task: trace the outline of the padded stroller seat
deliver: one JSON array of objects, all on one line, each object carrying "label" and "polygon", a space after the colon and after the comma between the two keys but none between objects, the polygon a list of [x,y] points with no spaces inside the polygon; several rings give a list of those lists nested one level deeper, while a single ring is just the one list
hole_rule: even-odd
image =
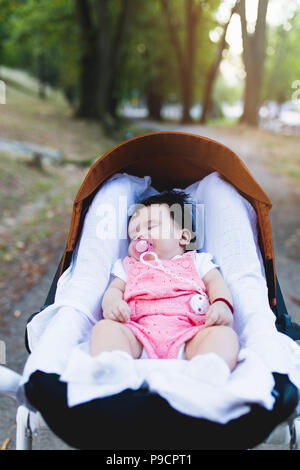
[{"label": "padded stroller seat", "polygon": [[[300,366],[298,346],[275,328],[278,322],[283,333],[289,316],[277,306],[278,293],[271,227],[268,214],[272,203],[240,159],[228,148],[212,140],[191,134],[166,132],[149,134],[129,140],[98,159],[88,173],[75,199],[72,219],[65,251],[45,304],[28,324],[26,342],[31,354],[25,367],[20,396],[28,407],[39,411],[51,429],[67,443],[80,449],[241,449],[253,447],[264,440],[277,425],[291,416],[297,406],[300,381]],[[168,188],[185,188],[197,203],[204,201],[205,207],[204,227],[205,231],[204,245],[200,248],[213,254],[233,295],[235,311],[234,327],[240,338],[242,354],[227,388],[209,393],[204,386],[196,383],[186,389],[179,379],[168,367],[159,379],[150,369],[157,366],[149,360],[149,367],[138,383],[122,372],[111,384],[91,384],[87,381],[93,374],[93,365],[81,345],[87,344],[92,326],[101,318],[101,296],[109,282],[112,263],[127,252],[128,241],[98,239],[103,226],[103,215],[98,209],[100,202],[114,204],[117,196],[127,194],[127,204],[135,203],[151,189],[150,182],[155,191]],[[127,219],[126,213],[118,230],[126,231]],[[118,181],[125,181],[121,189],[117,185]]]}]

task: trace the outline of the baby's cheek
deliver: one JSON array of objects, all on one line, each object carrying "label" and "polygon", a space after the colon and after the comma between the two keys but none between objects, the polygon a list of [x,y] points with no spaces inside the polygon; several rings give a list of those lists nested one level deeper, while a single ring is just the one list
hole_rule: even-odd
[{"label": "baby's cheek", "polygon": [[130,242],[128,249],[128,252],[129,256],[133,257],[137,259],[135,251],[133,246],[133,242]]}]

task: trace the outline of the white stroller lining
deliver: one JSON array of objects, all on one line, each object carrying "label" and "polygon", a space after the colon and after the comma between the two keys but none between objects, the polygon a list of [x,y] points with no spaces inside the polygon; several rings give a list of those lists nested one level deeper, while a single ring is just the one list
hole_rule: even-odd
[{"label": "white stroller lining", "polygon": [[[35,370],[59,374],[62,380],[68,383],[68,405],[73,406],[100,397],[118,393],[128,388],[137,389],[144,384],[167,400],[172,407],[185,414],[225,423],[248,412],[252,403],[257,403],[271,410],[275,401],[271,393],[274,383],[272,372],[286,373],[296,386],[300,389],[300,349],[296,343],[276,330],[275,317],[269,306],[267,289],[262,260],[257,240],[256,225],[256,214],[251,204],[238,193],[233,186],[221,179],[216,171],[184,190],[191,195],[194,202],[204,204],[205,224],[204,250],[212,253],[232,293],[235,310],[234,327],[239,336],[241,347],[238,364],[225,385],[216,387],[187,376],[184,372],[186,365],[186,360],[169,360],[133,359],[117,351],[103,354],[97,358],[89,357],[88,344],[92,327],[101,317],[100,307],[103,294],[110,280],[111,267],[117,258],[127,255],[128,239],[112,239],[100,240],[97,228],[100,221],[103,227],[103,213],[99,212],[99,204],[114,204],[119,215],[119,196],[127,197],[128,206],[157,191],[150,187],[150,177],[140,178],[124,174],[116,174],[105,183],[95,197],[86,216],[80,240],[74,253],[71,264],[59,280],[54,304],[43,310],[28,324],[28,336],[31,353],[24,369],[22,384],[26,383]],[[124,212],[119,216],[121,233],[126,233],[127,216]],[[29,406],[20,388],[19,396]],[[107,371],[101,374],[99,369]]]}]

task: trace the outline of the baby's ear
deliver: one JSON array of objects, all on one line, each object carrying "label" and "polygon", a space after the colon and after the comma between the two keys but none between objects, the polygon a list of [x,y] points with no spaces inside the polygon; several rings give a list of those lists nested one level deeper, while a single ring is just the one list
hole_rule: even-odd
[{"label": "baby's ear", "polygon": [[191,233],[188,229],[184,228],[183,230],[182,228],[181,238],[179,242],[179,243],[181,246],[185,246],[189,244],[192,238]]}]

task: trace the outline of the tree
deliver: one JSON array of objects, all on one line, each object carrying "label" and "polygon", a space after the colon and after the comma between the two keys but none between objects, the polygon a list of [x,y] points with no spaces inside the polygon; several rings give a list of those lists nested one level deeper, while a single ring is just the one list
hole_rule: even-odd
[{"label": "tree", "polygon": [[81,62],[80,87],[80,103],[77,112],[77,116],[88,118],[92,118],[101,120],[105,128],[111,129],[111,123],[112,113],[114,113],[115,105],[113,94],[116,74],[121,58],[129,16],[130,0],[121,0],[117,6],[116,2],[110,3],[106,0],[95,0],[92,4],[87,0],[76,0],[76,8],[82,43],[81,48],[82,53]]},{"label": "tree", "polygon": [[264,72],[264,66],[266,46],[266,18],[269,0],[259,0],[257,18],[254,33],[249,33],[247,27],[245,0],[240,0],[238,4],[238,10],[241,20],[243,44],[243,56],[246,74],[244,100],[244,110],[240,121],[257,127],[258,123],[258,114],[261,101],[261,94]]},{"label": "tree", "polygon": [[76,0],[76,10],[79,28],[80,30],[80,38],[81,42],[80,47],[80,61],[79,84],[79,102],[76,114],[77,117],[97,119],[99,116],[95,97],[97,93],[100,73],[98,45],[98,35],[90,5],[87,0]]},{"label": "tree", "polygon": [[12,67],[22,68],[40,80],[40,86],[39,90],[41,99],[46,99],[45,84],[61,89],[67,95],[72,88],[75,95],[78,81],[78,30],[75,18],[73,0],[53,0],[49,2],[45,0],[24,0],[22,1],[8,1],[0,4],[0,20],[2,24],[1,13],[7,15],[4,22],[6,29],[6,37],[2,46],[2,63]]},{"label": "tree", "polygon": [[207,76],[206,83],[204,90],[203,99],[202,115],[200,120],[201,124],[205,124],[207,120],[207,117],[212,106],[212,97],[214,85],[218,72],[222,59],[224,50],[228,47],[226,40],[227,31],[233,15],[236,11],[237,7],[237,3],[231,9],[228,21],[224,25],[222,34],[219,43],[216,56],[210,68]]},{"label": "tree", "polygon": [[190,109],[193,103],[196,67],[197,51],[200,45],[198,39],[199,28],[204,16],[204,8],[209,8],[209,3],[204,0],[185,0],[184,5],[184,19],[185,23],[184,28],[184,35],[180,34],[180,21],[175,17],[174,12],[171,8],[169,0],[161,0],[161,6],[166,22],[170,40],[177,60],[181,92],[181,97],[183,108],[183,113],[182,122],[191,122]]},{"label": "tree", "polygon": [[119,72],[117,76],[116,91],[116,95],[119,102],[130,100],[133,92],[138,93],[148,107],[149,117],[156,120],[161,120],[161,115],[162,105],[172,97],[177,97],[179,87],[177,69],[175,59],[169,41],[166,41],[165,24],[161,14],[160,0],[151,0],[151,2],[137,2],[134,9],[135,13],[131,18],[122,61],[119,68]]},{"label": "tree", "polygon": [[284,23],[277,26],[269,27],[268,40],[268,46],[267,50],[264,83],[262,97],[263,100],[271,100],[280,103],[290,100],[293,92],[292,85],[300,76],[300,65],[299,61],[300,49],[299,36],[300,38],[300,11],[297,8],[291,17],[284,21]]}]

